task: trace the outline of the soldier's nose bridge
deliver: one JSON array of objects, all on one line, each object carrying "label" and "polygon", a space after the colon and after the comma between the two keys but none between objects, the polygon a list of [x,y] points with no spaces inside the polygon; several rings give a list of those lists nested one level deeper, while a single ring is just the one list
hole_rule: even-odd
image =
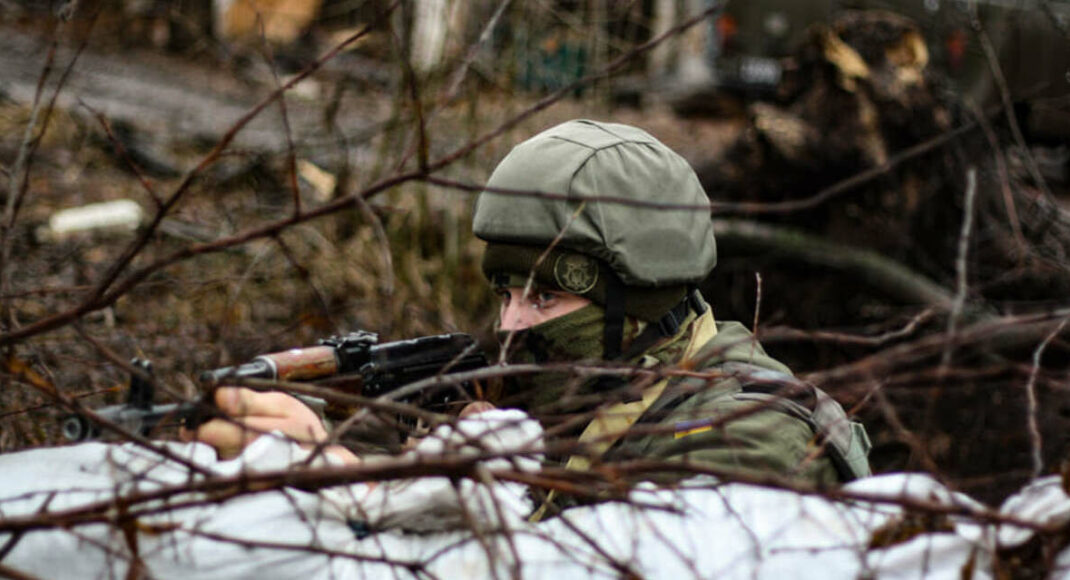
[{"label": "soldier's nose bridge", "polygon": [[518,326],[530,325],[529,321],[525,321],[524,313],[531,311],[522,304],[515,300],[504,306],[501,315],[501,323],[503,327],[515,328]]}]

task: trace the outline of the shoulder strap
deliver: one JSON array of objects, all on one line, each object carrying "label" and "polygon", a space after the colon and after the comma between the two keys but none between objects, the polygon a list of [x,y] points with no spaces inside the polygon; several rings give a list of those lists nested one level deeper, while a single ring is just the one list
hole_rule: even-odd
[{"label": "shoulder strap", "polygon": [[[818,439],[826,444],[826,452],[844,482],[872,475],[868,460],[868,453],[872,446],[868,436],[862,424],[849,419],[840,404],[822,390],[811,384],[800,380],[788,374],[740,362],[723,363],[722,368],[740,383],[740,393],[744,396],[760,399],[771,407],[804,421],[811,427]],[[725,396],[736,396],[736,393],[728,392]]]},{"label": "shoulder strap", "polygon": [[[640,417],[660,396],[669,382],[669,378],[664,378],[643,389],[640,400],[615,404],[598,412],[578,438],[578,443],[590,452],[583,455],[572,455],[566,463],[566,468],[581,471],[589,470],[591,465],[591,457],[600,457],[622,437]],[[716,335],[716,323],[709,308],[694,321],[690,339],[681,359],[681,363],[693,357],[699,349]],[[551,490],[543,503],[528,520],[537,522],[542,519],[556,495],[555,491]]]},{"label": "shoulder strap", "polygon": [[[597,412],[591,422],[579,437],[578,442],[589,449],[590,453],[583,455],[574,455],[569,460],[565,467],[580,470],[587,470],[590,466],[590,457],[600,456],[617,442],[662,393],[669,381],[666,377],[643,389],[640,401],[619,403]],[[693,357],[702,346],[712,339],[717,331],[712,312],[708,311],[696,319],[692,329],[692,334],[681,358],[681,364]]]}]

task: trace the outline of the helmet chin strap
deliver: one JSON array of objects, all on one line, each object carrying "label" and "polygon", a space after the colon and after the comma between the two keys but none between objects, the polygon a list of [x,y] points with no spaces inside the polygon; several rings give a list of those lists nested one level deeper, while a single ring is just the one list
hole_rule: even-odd
[{"label": "helmet chin strap", "polygon": [[621,360],[630,360],[642,354],[662,339],[676,335],[682,327],[691,311],[700,316],[708,309],[696,287],[689,286],[686,296],[676,306],[666,313],[655,323],[649,324],[633,341],[628,350],[621,355]]},{"label": "helmet chin strap", "polygon": [[684,299],[660,318],[657,322],[652,324],[637,338],[627,353],[623,353],[623,334],[625,323],[625,298],[626,288],[614,272],[607,279],[603,346],[603,359],[607,361],[628,360],[650,347],[658,340],[676,335],[691,310],[700,315],[707,309],[695,287],[689,286]]},{"label": "helmet chin strap", "polygon": [[603,350],[603,360],[612,361],[620,359],[622,353],[625,316],[625,287],[618,276],[613,272],[607,278],[605,309],[605,316]]},{"label": "helmet chin strap", "polygon": [[[608,361],[620,360],[622,356],[625,315],[625,287],[617,275],[611,272],[607,278],[603,338],[603,360]],[[627,380],[622,377],[604,376],[597,379],[594,385],[595,390],[605,392],[617,391],[628,384]]]}]

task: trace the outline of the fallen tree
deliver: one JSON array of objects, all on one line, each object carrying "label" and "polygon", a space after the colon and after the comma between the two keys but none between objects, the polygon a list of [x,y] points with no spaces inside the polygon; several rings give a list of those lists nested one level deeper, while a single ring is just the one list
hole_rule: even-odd
[{"label": "fallen tree", "polygon": [[[914,22],[887,12],[846,12],[829,25],[816,27],[795,55],[775,100],[747,105],[747,124],[729,150],[698,168],[719,219],[722,262],[703,289],[714,298],[720,315],[812,332],[782,331],[772,349],[831,391],[860,403],[859,411],[878,430],[877,469],[925,466],[995,501],[1031,471],[1056,469],[1064,455],[1070,410],[1061,403],[1065,388],[1058,379],[1067,349],[1059,316],[1070,286],[1070,215],[1062,209],[1050,183],[1017,128],[1013,110],[1000,107],[984,111],[944,90],[939,72],[929,65],[929,52]],[[963,344],[958,337],[985,328],[997,337]],[[906,324],[912,330],[883,341],[865,341]],[[1038,327],[1008,315],[1053,317]],[[899,348],[916,353],[903,359]]]}]

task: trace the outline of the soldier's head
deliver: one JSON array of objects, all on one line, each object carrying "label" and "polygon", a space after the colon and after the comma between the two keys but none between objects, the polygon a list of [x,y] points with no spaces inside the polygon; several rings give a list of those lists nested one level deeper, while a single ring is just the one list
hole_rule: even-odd
[{"label": "soldier's head", "polygon": [[689,163],[645,131],[626,125],[575,120],[553,127],[516,146],[498,165],[477,201],[473,224],[474,234],[488,243],[482,262],[484,272],[503,298],[501,329],[506,331],[529,330],[561,345],[554,335],[569,337],[566,356],[549,358],[620,358],[622,341],[631,326],[672,323],[693,286],[706,277],[717,261],[707,197]]}]

